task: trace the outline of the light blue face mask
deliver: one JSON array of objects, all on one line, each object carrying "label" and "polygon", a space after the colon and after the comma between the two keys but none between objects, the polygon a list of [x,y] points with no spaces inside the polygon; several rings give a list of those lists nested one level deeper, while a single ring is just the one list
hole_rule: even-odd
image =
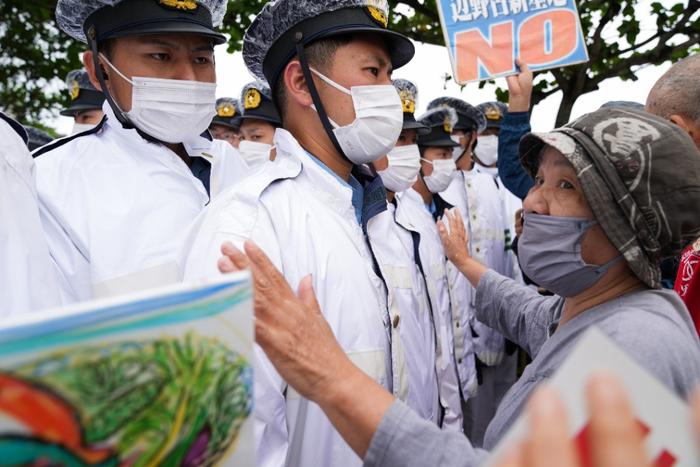
[{"label": "light blue face mask", "polygon": [[570,217],[560,217],[525,213],[523,232],[518,242],[518,255],[522,271],[535,283],[562,297],[573,297],[588,289],[598,282],[610,267],[622,259],[622,254],[601,266],[586,264],[581,255],[581,241],[586,232],[598,222],[585,219]]}]

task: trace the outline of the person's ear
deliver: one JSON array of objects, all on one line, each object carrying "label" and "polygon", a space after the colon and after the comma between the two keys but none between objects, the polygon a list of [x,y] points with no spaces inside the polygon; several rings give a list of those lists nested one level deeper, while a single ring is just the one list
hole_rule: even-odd
[{"label": "person's ear", "polygon": [[[89,79],[92,85],[98,90],[102,91],[101,86],[97,77],[95,66],[93,60],[93,54],[90,50],[83,53],[82,60],[86,71],[87,71]],[[108,79],[108,75],[104,67],[100,64],[105,81],[109,80]]]},{"label": "person's ear", "polygon": [[687,122],[685,117],[682,116],[677,114],[674,114],[669,117],[669,121],[670,121],[681,128],[682,129],[687,132],[690,133],[690,127],[689,122]]},{"label": "person's ear", "polygon": [[291,60],[284,69],[283,76],[284,83],[286,90],[286,96],[288,100],[293,101],[299,106],[305,108],[311,106],[313,102],[300,62],[297,60]]}]

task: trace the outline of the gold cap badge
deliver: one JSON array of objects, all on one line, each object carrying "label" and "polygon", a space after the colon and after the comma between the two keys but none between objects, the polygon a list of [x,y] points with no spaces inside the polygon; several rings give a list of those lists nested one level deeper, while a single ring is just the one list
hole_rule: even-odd
[{"label": "gold cap badge", "polygon": [[453,130],[453,129],[449,116],[446,116],[445,119],[443,126],[445,132],[449,134],[451,134]]},{"label": "gold cap badge", "polygon": [[159,4],[173,9],[191,11],[196,10],[199,6],[197,2],[193,0],[159,0]]},{"label": "gold cap badge", "polygon": [[234,117],[236,114],[236,110],[234,106],[230,103],[225,103],[223,104],[217,108],[217,114],[219,117],[226,118]]},{"label": "gold cap badge", "polygon": [[70,97],[73,101],[77,99],[79,97],[80,93],[80,89],[79,84],[77,80],[74,80],[71,85],[70,93]]},{"label": "gold cap badge", "polygon": [[386,13],[382,10],[376,7],[372,6],[367,6],[367,10],[370,16],[379,24],[384,28],[388,28],[388,17]]},{"label": "gold cap badge", "polygon": [[246,93],[244,97],[244,109],[248,110],[257,108],[260,106],[262,99],[262,95],[258,90],[253,88],[254,89],[249,89]]},{"label": "gold cap badge", "polygon": [[500,110],[496,107],[490,107],[484,112],[485,117],[489,120],[499,120],[502,116]]},{"label": "gold cap badge", "polygon": [[413,97],[410,92],[404,90],[399,93],[402,102],[403,112],[406,113],[411,113],[411,114],[415,113],[415,109],[416,105],[415,100],[411,97]]}]

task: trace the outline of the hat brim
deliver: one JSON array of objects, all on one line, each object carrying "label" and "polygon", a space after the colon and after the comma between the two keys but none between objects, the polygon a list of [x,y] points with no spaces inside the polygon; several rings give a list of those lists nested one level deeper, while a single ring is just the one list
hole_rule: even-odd
[{"label": "hat brim", "polygon": [[320,36],[314,39],[326,38],[341,34],[345,34],[359,32],[378,35],[386,41],[393,68],[395,70],[409,63],[415,54],[415,46],[407,37],[397,32],[387,29],[382,29],[367,25],[348,25],[345,27],[339,27],[326,31]]},{"label": "hat brim", "polygon": [[79,112],[89,110],[102,110],[102,105],[92,104],[83,104],[79,105],[75,105],[68,108],[60,112],[60,115],[69,117],[73,117]]},{"label": "hat brim", "polygon": [[187,34],[203,36],[212,39],[215,45],[224,44],[227,40],[226,36],[200,24],[185,22],[169,21],[160,23],[148,23],[129,27],[110,35],[109,38],[133,36],[140,36],[160,34]]},{"label": "hat brim", "polygon": [[541,153],[546,146],[550,146],[562,153],[567,160],[572,161],[576,148],[577,142],[571,137],[559,131],[554,131],[543,133],[530,133],[524,136],[521,141],[519,147],[519,152],[521,163],[530,176],[534,179],[538,171]]},{"label": "hat brim", "polygon": [[278,127],[282,126],[281,120],[275,118],[270,116],[262,115],[244,115],[240,116],[241,126],[245,120],[257,120],[264,121]]},{"label": "hat brim", "polygon": [[231,121],[218,120],[215,116],[210,125],[210,126],[217,125],[229,128],[239,132],[241,124],[242,123],[240,117],[237,117]]},{"label": "hat brim", "polygon": [[403,117],[403,123],[402,130],[417,130],[417,135],[427,135],[431,131],[429,127],[417,121],[412,113],[408,113],[404,112]]}]

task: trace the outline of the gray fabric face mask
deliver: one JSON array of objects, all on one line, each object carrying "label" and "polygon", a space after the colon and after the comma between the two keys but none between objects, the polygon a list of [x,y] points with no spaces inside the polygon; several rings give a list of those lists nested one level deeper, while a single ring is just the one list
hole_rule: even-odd
[{"label": "gray fabric face mask", "polygon": [[518,254],[521,270],[537,284],[562,297],[571,297],[579,294],[594,285],[607,271],[612,265],[622,259],[622,254],[601,266],[586,264],[581,255],[581,241],[587,230],[596,225],[597,221],[571,217],[559,217],[529,213],[525,213],[523,232],[518,243]]}]

